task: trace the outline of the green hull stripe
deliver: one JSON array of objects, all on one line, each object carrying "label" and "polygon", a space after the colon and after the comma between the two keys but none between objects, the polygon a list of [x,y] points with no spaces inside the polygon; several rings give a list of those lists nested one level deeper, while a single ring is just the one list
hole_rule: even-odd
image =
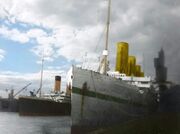
[{"label": "green hull stripe", "polygon": [[116,97],[100,93],[98,93],[94,91],[84,90],[74,87],[73,86],[72,92],[80,95],[91,97],[97,98],[103,100],[111,101],[119,103],[123,103],[139,106],[144,106],[146,105],[142,104],[136,102],[132,102],[128,100],[123,99]]}]

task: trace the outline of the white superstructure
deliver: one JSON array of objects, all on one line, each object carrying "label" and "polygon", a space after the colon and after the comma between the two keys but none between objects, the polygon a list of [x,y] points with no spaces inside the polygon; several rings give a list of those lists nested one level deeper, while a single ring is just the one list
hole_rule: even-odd
[{"label": "white superstructure", "polygon": [[129,84],[134,85],[140,88],[150,88],[151,86],[151,78],[150,76],[140,77],[130,76],[126,76],[126,74],[117,72],[108,72],[108,75],[115,78],[120,79],[128,83]]}]

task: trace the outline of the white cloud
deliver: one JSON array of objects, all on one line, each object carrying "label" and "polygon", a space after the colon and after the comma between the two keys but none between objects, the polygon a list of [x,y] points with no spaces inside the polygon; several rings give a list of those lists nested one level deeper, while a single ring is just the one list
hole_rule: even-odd
[{"label": "white cloud", "polygon": [[32,29],[31,28],[28,32],[27,30],[27,36],[31,38],[35,38],[39,37],[48,36],[46,35],[48,34],[41,29],[36,28]]},{"label": "white cloud", "polygon": [[[89,21],[87,15],[83,16],[83,20],[75,15],[77,12],[79,15],[83,15],[79,11],[79,6],[83,8],[85,7],[83,6],[94,8],[94,4],[90,4],[86,2],[77,2],[71,1],[67,3],[66,1],[54,1],[53,3],[49,3],[49,1],[34,0],[30,1],[26,1],[19,3],[19,0],[14,0],[12,1],[9,0],[5,1],[1,1],[0,15],[3,19],[4,16],[7,17],[10,23],[17,23],[21,22],[25,24],[40,26],[53,30],[51,34],[47,34],[47,32],[42,29],[31,29],[27,31],[22,32],[17,29],[10,29],[6,27],[1,27],[1,31],[0,34],[9,39],[23,43],[29,42],[32,38],[36,40],[37,44],[31,51],[38,56],[42,57],[42,51],[45,51],[46,55],[46,60],[52,61],[59,56],[64,56],[68,60],[82,61],[82,56],[85,51],[92,52],[95,47],[97,41],[99,36],[99,32],[103,29],[101,25],[89,26],[90,25],[85,26],[87,20],[88,24],[90,21],[94,22],[94,18],[93,15]],[[78,22],[84,26],[77,29],[76,25],[72,24],[74,19],[76,24]],[[99,7],[104,8],[105,4],[97,0],[97,4],[100,2],[101,6]],[[88,13],[90,18],[91,13],[89,9],[83,11]],[[48,2],[49,8],[45,8],[41,5],[47,4]],[[67,17],[74,13],[75,16]],[[56,5],[61,5],[61,9],[59,6]]]},{"label": "white cloud", "polygon": [[[21,74],[23,73],[8,71],[3,71],[5,72],[0,72],[1,84],[0,82],[1,90],[10,89],[13,87],[14,90],[15,88],[15,92],[16,92],[25,86],[26,84],[31,83],[33,83],[27,88],[29,89],[26,93],[26,94],[29,93],[30,90],[37,90],[39,88],[40,82],[40,73],[42,72],[29,73]],[[52,91],[54,87],[54,80],[56,75],[60,75],[62,78],[62,85],[61,87],[62,91],[65,91],[66,85],[66,72],[64,71],[60,68],[56,69],[54,69],[44,70],[43,77],[43,89],[42,89],[44,93],[46,93]]]},{"label": "white cloud", "polygon": [[2,61],[3,60],[6,53],[3,49],[0,49],[0,61]]},{"label": "white cloud", "polygon": [[47,32],[41,29],[36,28],[25,31],[22,32],[17,29],[9,29],[5,26],[0,27],[0,33],[1,35],[14,41],[18,41],[20,43],[26,43],[33,39],[37,42],[37,45],[31,49],[31,52],[40,57],[44,54],[46,60],[51,62],[58,56],[63,56],[68,60],[82,61],[82,57],[85,51],[86,52],[95,53],[93,52],[97,44],[96,42],[98,41],[99,33],[103,28],[99,25],[92,27],[87,27],[75,31],[73,27],[64,25],[59,28],[55,30],[49,35],[48,36]]},{"label": "white cloud", "polygon": [[[92,27],[87,25],[87,27],[84,25],[86,21],[90,22],[94,22],[94,16],[91,17],[91,21],[87,20],[88,15],[82,16],[84,18],[82,19],[76,16],[70,17],[72,13],[83,15],[79,11],[79,6],[83,8],[86,7],[91,7],[90,9],[94,8],[94,4],[90,4],[86,2],[76,2],[72,1],[68,2],[64,1],[54,1],[53,3],[49,3],[49,1],[34,0],[30,1],[26,1],[19,3],[19,0],[14,0],[12,1],[8,0],[7,2],[0,1],[1,9],[0,15],[3,19],[3,16],[6,16],[11,23],[20,22],[26,23],[32,25],[42,26],[48,28],[52,30],[52,34],[48,35],[45,31],[38,29],[31,29],[25,33],[20,32],[15,29],[10,30],[6,28],[2,28],[2,34],[6,37],[8,37],[16,42],[17,40],[22,43],[26,42],[30,40],[30,38],[35,38],[38,44],[46,48],[43,49],[49,49],[55,47],[56,51],[51,51],[52,53],[47,55],[53,55],[51,54],[59,55],[63,56],[69,60],[73,59],[79,61],[82,55],[82,54],[78,55],[78,51],[85,51],[92,48],[97,37],[96,37],[99,33],[99,29],[97,25]],[[32,52],[39,56],[40,51],[42,51],[38,45],[37,47],[33,48]],[[84,29],[82,26],[79,30],[73,23],[73,20],[75,20],[75,23],[79,22],[85,26]],[[88,13],[90,18],[91,13],[89,9],[83,11]],[[43,5],[49,4],[48,8],[43,8]],[[49,56],[46,57],[52,61],[53,58]],[[102,2],[96,1],[97,5],[100,2],[102,9]],[[14,33],[15,30],[16,36],[14,36],[10,33]],[[57,5],[61,5],[60,9]],[[77,58],[71,58],[75,56]],[[12,18],[14,18],[13,20],[12,22]],[[21,41],[20,39],[21,36]]]},{"label": "white cloud", "polygon": [[[45,30],[39,28],[33,29],[23,32],[17,29],[11,29],[1,26],[0,34],[7,38],[23,43],[27,42],[32,38],[36,40],[37,44],[32,50],[33,53],[41,57],[43,48],[46,52],[46,56],[47,60],[51,61],[58,56],[63,56],[70,61],[72,60],[81,61],[85,51],[94,54],[99,54],[99,50],[93,50],[95,49],[105,24],[107,9],[107,2],[100,0],[95,0],[91,1],[85,0],[83,1],[79,0],[73,1],[75,0],[66,1],[68,0],[54,0],[51,2],[48,0],[27,0],[19,2],[19,0],[5,0],[0,2],[0,17],[6,20],[10,23],[23,23],[32,26],[39,26],[45,28],[50,29],[50,34]],[[180,1],[176,0],[172,2],[168,2],[168,0],[153,0],[148,3],[142,0],[136,1],[129,0],[125,1],[120,0],[118,1],[112,1],[112,6],[110,32],[110,58],[112,66],[115,64],[115,44],[119,41],[125,41],[129,42],[132,54],[138,56],[144,53],[148,56],[147,60],[150,61],[147,66],[151,73],[154,72],[153,65],[153,57],[162,46],[165,48],[168,54],[167,60],[168,64],[172,65],[172,59],[178,54],[179,57],[179,39],[180,33],[178,29],[180,22],[180,18],[178,13],[180,5]],[[175,72],[179,72],[179,64],[174,67],[170,67]],[[176,58],[173,63],[179,63],[179,58]],[[103,48],[103,43],[101,42],[100,48]]]},{"label": "white cloud", "polygon": [[[69,30],[67,33],[69,34],[61,35],[61,33],[57,33],[57,37],[59,34],[60,39],[62,39],[62,43],[60,40],[60,46],[58,50],[57,51],[58,55],[61,55],[65,57],[69,60],[82,61],[82,56],[83,56],[85,52],[92,53],[96,54],[95,50],[96,51],[95,49],[98,44],[97,43],[100,36],[99,33],[104,30],[103,29],[102,26],[98,25],[97,26],[87,27],[82,28],[84,29],[76,30],[77,31]],[[64,38],[66,39],[63,39]]]},{"label": "white cloud", "polygon": [[[45,45],[38,45],[40,46],[36,46],[31,49],[31,51],[42,59],[43,58],[47,61],[53,62],[51,61],[55,60],[52,58],[54,58],[53,54],[55,53],[53,48],[51,46]],[[36,62],[39,63],[39,62],[40,61]]]},{"label": "white cloud", "polygon": [[17,29],[8,29],[8,28],[4,26],[0,26],[0,35],[4,36],[5,38],[9,38],[14,41],[17,41],[21,43],[26,43],[30,40],[29,39],[26,35],[26,33],[21,32]]}]

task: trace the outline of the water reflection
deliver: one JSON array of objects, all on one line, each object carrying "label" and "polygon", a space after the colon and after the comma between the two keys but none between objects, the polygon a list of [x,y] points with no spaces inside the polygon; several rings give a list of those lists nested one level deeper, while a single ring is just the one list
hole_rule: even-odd
[{"label": "water reflection", "polygon": [[0,112],[0,134],[70,134],[71,132],[70,128],[71,124],[71,120],[70,117],[31,117],[23,117],[18,115],[18,113],[12,113],[4,112]]}]

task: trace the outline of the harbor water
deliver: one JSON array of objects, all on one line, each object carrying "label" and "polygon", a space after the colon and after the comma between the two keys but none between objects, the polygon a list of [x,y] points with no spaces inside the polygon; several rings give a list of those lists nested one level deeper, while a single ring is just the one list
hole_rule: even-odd
[{"label": "harbor water", "polygon": [[[20,116],[16,113],[4,112],[0,112],[0,134],[71,134],[82,134],[80,129],[79,132],[71,132],[71,118],[68,116],[63,116],[47,117]],[[160,113],[155,115],[140,119],[121,124],[119,124],[105,128],[100,128],[94,131],[90,132],[87,133],[90,134],[179,134],[180,132],[180,114],[171,113],[171,114]]]},{"label": "harbor water", "polygon": [[0,112],[0,134],[70,134],[71,132],[71,118],[68,116],[64,116],[44,117],[23,116],[19,116],[18,113],[4,112]]}]

